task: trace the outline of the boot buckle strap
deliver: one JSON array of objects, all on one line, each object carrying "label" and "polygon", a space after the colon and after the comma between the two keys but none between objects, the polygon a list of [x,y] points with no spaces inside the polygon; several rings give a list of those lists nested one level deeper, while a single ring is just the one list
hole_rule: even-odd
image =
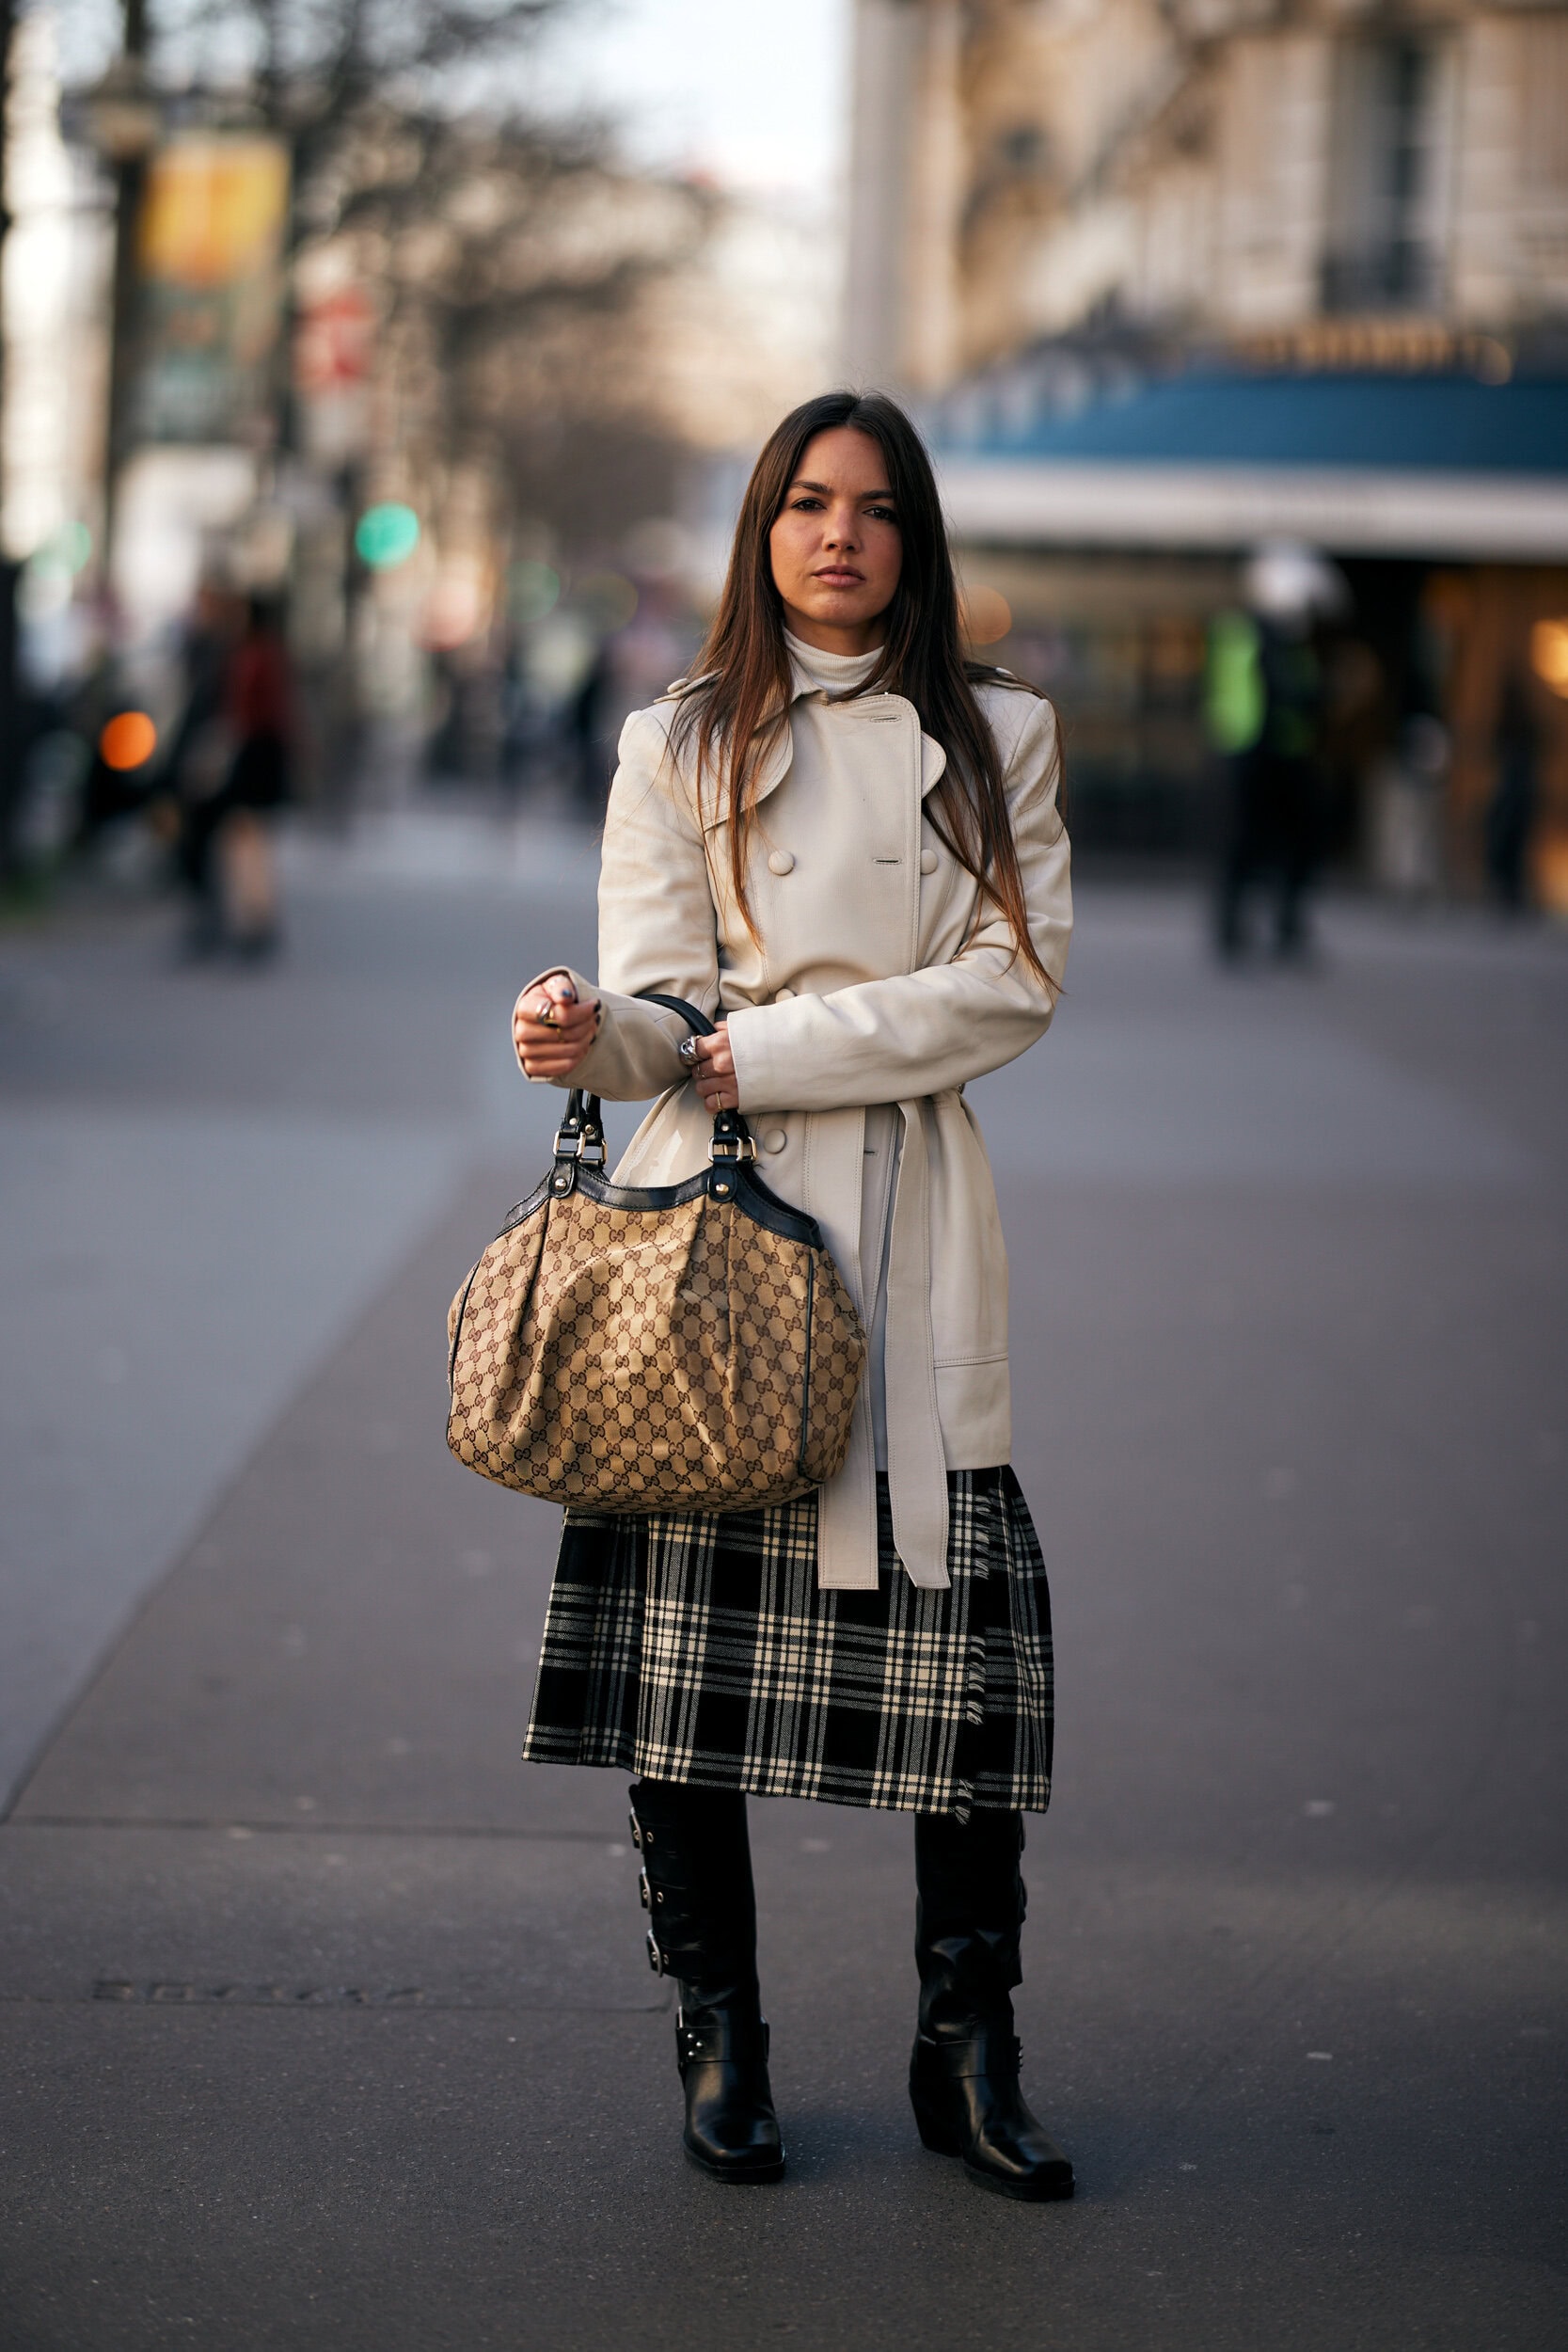
[{"label": "boot buckle strap", "polygon": [[768,2059],[771,2032],[767,2019],[748,2020],[719,2012],[707,2026],[690,2026],[679,2013],[676,2026],[677,2054],[682,2066],[698,2058],[741,2063],[759,2056],[765,2065]]}]

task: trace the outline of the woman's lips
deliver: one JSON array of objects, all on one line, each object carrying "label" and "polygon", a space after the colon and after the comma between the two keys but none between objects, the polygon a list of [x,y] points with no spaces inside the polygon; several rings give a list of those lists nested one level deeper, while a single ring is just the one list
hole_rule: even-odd
[{"label": "woman's lips", "polygon": [[863,576],[851,569],[841,567],[827,567],[812,575],[826,584],[836,586],[850,586],[863,583]]}]

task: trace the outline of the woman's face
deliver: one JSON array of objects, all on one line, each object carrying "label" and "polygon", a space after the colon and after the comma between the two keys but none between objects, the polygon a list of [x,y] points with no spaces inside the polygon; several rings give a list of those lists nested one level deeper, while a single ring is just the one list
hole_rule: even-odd
[{"label": "woman's face", "polygon": [[798,638],[823,650],[850,654],[867,652],[883,641],[886,614],[898,585],[902,562],[901,533],[880,450],[871,437],[847,426],[818,433],[807,445],[769,534],[771,574],[784,604],[786,625]]}]

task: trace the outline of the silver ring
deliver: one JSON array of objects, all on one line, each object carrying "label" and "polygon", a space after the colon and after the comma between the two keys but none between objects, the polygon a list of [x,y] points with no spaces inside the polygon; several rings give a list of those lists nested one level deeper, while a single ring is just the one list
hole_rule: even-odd
[{"label": "silver ring", "polygon": [[689,1070],[694,1070],[698,1061],[698,1038],[694,1035],[689,1035],[680,1044],[677,1049],[679,1057]]}]

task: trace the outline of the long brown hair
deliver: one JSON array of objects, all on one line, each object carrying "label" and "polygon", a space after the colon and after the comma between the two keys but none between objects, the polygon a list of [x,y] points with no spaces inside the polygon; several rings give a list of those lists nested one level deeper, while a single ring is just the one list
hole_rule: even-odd
[{"label": "long brown hair", "polygon": [[741,914],[755,938],[744,879],[759,765],[788,722],[791,678],[782,601],[772,575],[768,537],[810,441],[825,431],[846,426],[869,436],[883,455],[902,541],[902,567],[878,663],[859,692],[895,692],[912,703],[924,731],[947,753],[946,771],[927,799],[927,815],[940,839],[1011,926],[1017,953],[1053,993],[1056,986],[1034,946],[995,741],[974,693],[974,683],[1004,675],[963,657],[956,583],[936,484],[927,452],[910,418],[886,395],[845,390],[822,394],[791,411],[775,429],[755,463],[742,501],[722,596],[671,732],[677,749],[695,739],[699,799],[708,779],[719,809],[729,818],[731,880]]}]

